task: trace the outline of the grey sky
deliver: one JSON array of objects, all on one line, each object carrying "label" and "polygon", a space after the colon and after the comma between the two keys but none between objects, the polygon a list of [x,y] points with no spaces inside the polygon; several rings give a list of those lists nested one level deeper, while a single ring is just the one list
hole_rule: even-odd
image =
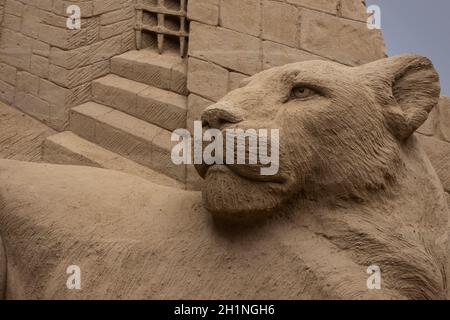
[{"label": "grey sky", "polygon": [[450,0],[366,0],[367,5],[378,4],[381,9],[381,18],[382,28],[389,56],[390,55],[409,52],[421,54],[430,58],[439,72],[441,77],[442,95],[450,96],[450,20],[449,16],[450,8]]}]

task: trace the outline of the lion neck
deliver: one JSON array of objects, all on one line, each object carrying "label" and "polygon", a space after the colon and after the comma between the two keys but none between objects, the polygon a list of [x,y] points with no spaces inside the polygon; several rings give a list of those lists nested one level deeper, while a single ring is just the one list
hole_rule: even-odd
[{"label": "lion neck", "polygon": [[[445,298],[444,287],[445,272],[443,266],[445,262],[446,232],[448,210],[445,201],[440,183],[426,156],[413,137],[400,152],[402,163],[394,179],[378,189],[371,188],[358,193],[345,195],[323,194],[319,197],[305,197],[301,193],[283,209],[279,213],[298,225],[307,228],[317,234],[321,235],[340,249],[349,252],[358,263],[366,267],[374,264],[380,266],[384,274],[383,279],[386,285],[397,289],[408,298]],[[441,245],[435,245],[441,240]]]}]

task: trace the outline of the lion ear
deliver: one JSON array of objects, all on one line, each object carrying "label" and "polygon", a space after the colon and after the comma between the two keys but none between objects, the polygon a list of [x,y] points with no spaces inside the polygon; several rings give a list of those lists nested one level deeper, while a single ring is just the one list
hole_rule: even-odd
[{"label": "lion ear", "polygon": [[369,69],[365,71],[369,74],[377,75],[374,82],[378,84],[375,89],[378,90],[382,89],[388,95],[380,95],[378,98],[382,97],[380,102],[384,107],[384,111],[388,125],[394,134],[400,139],[406,139],[412,135],[427,119],[430,112],[438,103],[440,94],[440,87],[439,76],[432,63],[428,58],[422,56],[411,54],[406,54],[380,60],[364,66]]}]

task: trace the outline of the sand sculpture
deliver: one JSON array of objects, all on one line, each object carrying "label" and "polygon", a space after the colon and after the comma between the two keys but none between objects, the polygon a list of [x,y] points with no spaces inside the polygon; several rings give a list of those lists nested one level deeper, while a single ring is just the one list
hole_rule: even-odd
[{"label": "sand sculpture", "polygon": [[[438,76],[429,59],[414,55],[404,55],[381,60],[356,68],[325,61],[308,61],[271,69],[255,75],[203,113],[203,123],[208,127],[281,128],[280,173],[269,178],[256,175],[258,166],[197,166],[198,171],[205,180],[203,193],[186,191],[158,185],[137,177],[109,170],[74,166],[62,166],[0,160],[0,233],[3,244],[0,254],[0,293],[4,298],[71,299],[113,298],[266,299],[353,299],[376,298],[399,299],[437,299],[446,297],[447,231],[448,209],[442,185],[414,134],[438,101],[440,90]],[[366,268],[374,264],[380,266],[383,281],[382,290],[368,290]],[[67,267],[77,265],[82,272],[82,290],[67,290]]]}]

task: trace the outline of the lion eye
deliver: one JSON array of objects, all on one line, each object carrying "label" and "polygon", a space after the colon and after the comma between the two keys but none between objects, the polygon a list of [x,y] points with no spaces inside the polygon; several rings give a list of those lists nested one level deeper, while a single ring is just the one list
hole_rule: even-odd
[{"label": "lion eye", "polygon": [[316,93],[315,91],[309,88],[305,87],[295,87],[292,91],[292,96],[293,98],[302,99],[308,98],[315,95]]}]

